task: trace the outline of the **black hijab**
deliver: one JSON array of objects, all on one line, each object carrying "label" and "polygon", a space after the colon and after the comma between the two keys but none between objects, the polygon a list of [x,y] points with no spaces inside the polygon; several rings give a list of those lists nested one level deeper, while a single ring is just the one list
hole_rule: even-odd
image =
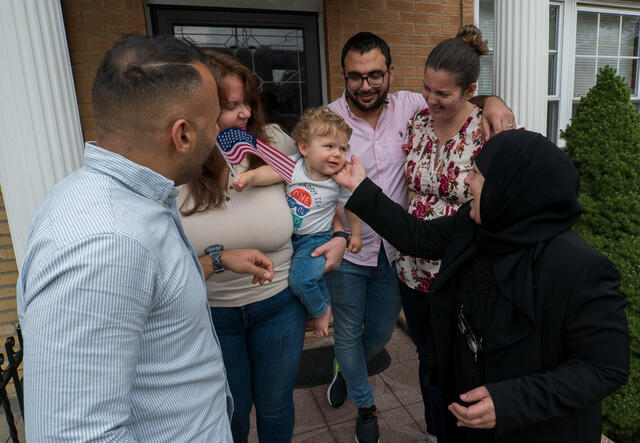
[{"label": "black hijab", "polygon": [[527,335],[533,326],[534,317],[533,300],[533,264],[547,241],[570,229],[579,219],[581,210],[577,202],[579,179],[575,166],[564,152],[540,134],[521,130],[509,130],[496,135],[487,142],[475,160],[475,164],[485,179],[480,198],[480,214],[482,222],[476,229],[475,241],[480,250],[491,257],[496,278],[503,293],[517,309],[497,308],[495,314],[504,320],[491,335],[497,339],[494,343],[495,348],[512,343]]}]

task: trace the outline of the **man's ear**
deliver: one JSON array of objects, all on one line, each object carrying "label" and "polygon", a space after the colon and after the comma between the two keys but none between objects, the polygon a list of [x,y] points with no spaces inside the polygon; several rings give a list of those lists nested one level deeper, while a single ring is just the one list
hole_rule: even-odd
[{"label": "man's ear", "polygon": [[394,65],[390,65],[388,69],[389,73],[388,72],[389,78],[389,83],[391,84],[393,80],[393,76],[395,68],[395,66]]},{"label": "man's ear", "polygon": [[171,127],[171,138],[176,151],[181,154],[185,154],[195,141],[193,128],[187,120],[183,119],[179,119],[174,122]]}]

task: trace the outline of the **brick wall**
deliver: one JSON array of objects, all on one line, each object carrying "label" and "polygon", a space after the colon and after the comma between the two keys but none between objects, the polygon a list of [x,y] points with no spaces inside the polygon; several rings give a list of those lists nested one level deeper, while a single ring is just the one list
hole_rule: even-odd
[{"label": "brick wall", "polygon": [[1,190],[0,191],[0,346],[3,354],[4,352],[4,338],[15,333],[15,325],[18,321],[16,309],[16,285],[18,272],[11,237],[9,231],[5,206]]},{"label": "brick wall", "polygon": [[392,63],[396,66],[392,90],[412,90],[418,92],[422,85],[424,64],[429,53],[437,43],[446,38],[455,36],[461,25],[473,23],[473,0],[324,0],[329,94],[330,101],[341,96],[344,88],[340,59],[342,46],[347,39],[359,31],[369,31],[378,35],[388,43],[391,49]]},{"label": "brick wall", "polygon": [[145,35],[146,31],[143,0],[62,0],[61,3],[77,96],[84,140],[96,140],[95,122],[90,93],[96,70],[106,51],[112,47],[117,39],[128,33],[136,32]]}]

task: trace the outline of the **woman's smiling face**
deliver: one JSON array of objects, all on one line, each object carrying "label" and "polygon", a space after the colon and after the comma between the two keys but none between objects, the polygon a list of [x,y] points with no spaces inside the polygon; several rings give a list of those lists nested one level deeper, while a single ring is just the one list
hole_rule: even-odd
[{"label": "woman's smiling face", "polygon": [[220,116],[218,120],[218,125],[221,131],[228,128],[233,127],[243,128],[246,127],[251,116],[251,109],[249,105],[246,101],[244,84],[240,76],[233,74],[229,74],[224,77],[222,81],[222,89],[224,92],[224,97],[221,97],[222,106]]},{"label": "woman's smiling face", "polygon": [[425,69],[423,83],[423,89],[422,93],[434,119],[438,119],[447,120],[456,117],[459,112],[473,95],[476,88],[476,83],[472,83],[469,88],[465,91],[457,84],[456,74],[441,70],[435,70],[429,67]]}]

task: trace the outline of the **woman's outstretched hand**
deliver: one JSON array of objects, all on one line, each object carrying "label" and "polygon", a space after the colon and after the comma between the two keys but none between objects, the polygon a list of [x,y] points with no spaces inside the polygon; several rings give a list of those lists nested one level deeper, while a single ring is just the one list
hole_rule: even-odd
[{"label": "woman's outstretched hand", "polygon": [[332,177],[336,182],[353,192],[366,177],[366,170],[362,164],[355,155],[352,155],[351,162],[346,162],[344,167]]}]

